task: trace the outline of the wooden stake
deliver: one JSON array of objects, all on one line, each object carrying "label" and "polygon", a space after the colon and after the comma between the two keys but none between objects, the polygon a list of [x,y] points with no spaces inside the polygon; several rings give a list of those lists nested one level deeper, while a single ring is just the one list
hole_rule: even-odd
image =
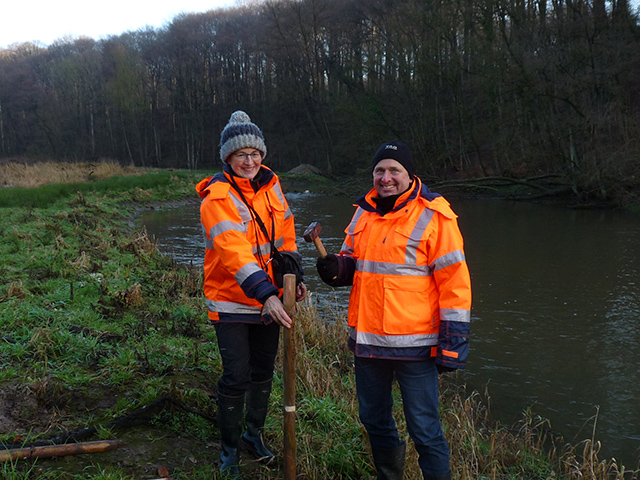
[{"label": "wooden stake", "polygon": [[125,444],[124,442],[117,440],[111,441],[100,441],[77,443],[58,445],[54,445],[27,447],[7,450],[0,450],[0,462],[3,462],[33,458],[46,458],[91,453],[96,453],[110,451],[119,448]]},{"label": "wooden stake", "polygon": [[296,276],[292,274],[286,274],[284,277],[284,306],[287,313],[293,321],[291,327],[284,329],[284,442],[284,480],[292,480],[296,478],[296,456],[295,423],[296,410],[295,403],[295,326],[296,300]]}]

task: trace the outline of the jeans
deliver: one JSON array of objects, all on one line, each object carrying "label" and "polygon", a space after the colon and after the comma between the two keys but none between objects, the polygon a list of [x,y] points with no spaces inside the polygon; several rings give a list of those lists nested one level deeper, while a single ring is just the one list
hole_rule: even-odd
[{"label": "jeans", "polygon": [[215,324],[219,351],[222,359],[223,372],[218,382],[218,393],[230,397],[243,396],[251,383],[264,383],[273,377],[274,364],[278,349],[280,328],[278,324],[273,322],[268,325],[260,324],[228,323],[223,322]]},{"label": "jeans", "polygon": [[438,375],[434,358],[421,361],[410,361],[387,359],[378,359],[355,357],[355,373],[360,419],[367,431],[372,449],[394,448],[402,444],[392,412],[393,401],[392,394],[392,384],[394,377],[399,383],[408,432],[415,444],[419,457],[419,465],[424,474],[436,476],[450,474],[449,448],[441,428],[438,407],[439,396],[438,387]]}]

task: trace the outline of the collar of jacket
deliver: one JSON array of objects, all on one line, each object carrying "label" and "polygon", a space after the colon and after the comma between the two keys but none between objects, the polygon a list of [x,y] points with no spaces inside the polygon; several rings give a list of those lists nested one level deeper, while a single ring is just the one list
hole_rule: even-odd
[{"label": "collar of jacket", "polygon": [[[409,189],[398,198],[394,207],[390,212],[394,212],[401,209],[409,202],[419,197],[421,197],[428,201],[431,201],[440,196],[440,194],[431,192],[426,185],[424,185],[419,177],[414,174],[414,180]],[[376,203],[372,199],[378,194],[374,187],[368,193],[362,196],[357,200],[355,205],[360,207],[369,212],[378,212]]]},{"label": "collar of jacket", "polygon": [[[220,182],[232,185],[231,180],[232,175],[237,185],[245,192],[246,192],[253,196],[253,188],[251,187],[250,180],[233,175],[231,167],[227,163],[223,167],[223,171],[218,173],[199,182],[196,189],[202,200],[208,195],[207,189],[216,183]],[[271,186],[276,174],[267,167],[261,164],[262,173],[260,190],[267,186]]]},{"label": "collar of jacket", "polygon": [[[225,163],[223,167],[223,172],[225,176],[227,182],[231,182],[231,177],[242,188],[247,187],[253,189],[251,185],[251,180],[236,175],[231,167],[228,163]],[[264,165],[260,165],[260,189],[264,187],[265,185],[269,185],[275,176],[274,172]]]}]

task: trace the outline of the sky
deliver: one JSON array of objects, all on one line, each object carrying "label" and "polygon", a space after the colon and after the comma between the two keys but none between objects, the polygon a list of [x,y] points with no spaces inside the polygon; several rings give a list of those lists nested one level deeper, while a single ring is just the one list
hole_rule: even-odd
[{"label": "sky", "polygon": [[169,22],[180,13],[198,13],[217,8],[231,7],[237,4],[235,0],[105,0],[96,2],[88,0],[3,0],[0,9],[0,49],[16,43],[31,42],[37,41],[46,46],[59,39],[69,36],[73,38],[85,36],[98,40],[128,31],[134,31],[147,26],[158,28]]},{"label": "sky", "polygon": [[[242,0],[105,0],[95,2],[88,0],[3,0],[0,10],[0,49],[16,43],[33,42],[37,41],[46,46],[59,39],[87,36],[98,40],[128,31],[134,31],[147,26],[158,28],[169,22],[180,13],[198,13],[217,8],[231,7],[239,4]],[[633,9],[638,8],[640,0],[629,0]]]}]

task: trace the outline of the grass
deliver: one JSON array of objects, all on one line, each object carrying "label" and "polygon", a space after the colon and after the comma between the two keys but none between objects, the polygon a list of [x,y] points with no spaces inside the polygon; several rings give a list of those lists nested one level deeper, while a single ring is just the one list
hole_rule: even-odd
[{"label": "grass", "polygon": [[158,170],[145,175],[133,176],[113,176],[103,180],[83,183],[49,184],[34,188],[18,187],[0,189],[0,207],[26,207],[30,209],[47,207],[53,201],[64,198],[68,199],[77,195],[76,201],[80,203],[84,201],[84,195],[90,193],[101,195],[113,195],[119,193],[125,195],[124,200],[135,202],[147,201],[153,196],[173,196],[169,190],[176,179],[185,178],[184,172],[174,172]]},{"label": "grass", "polygon": [[19,162],[17,161],[0,163],[0,179],[2,179],[2,186],[32,188],[50,184],[84,183],[90,181],[101,180],[115,176],[135,176],[144,174],[145,170],[129,166],[123,166],[114,161],[105,160],[91,163],[84,162],[74,163],[45,161],[36,163]]},{"label": "grass", "polygon": [[[33,189],[3,188],[0,224],[0,405],[0,441],[6,445],[47,439],[95,426],[95,433],[83,440],[122,439],[129,445],[112,453],[0,463],[0,479],[28,479],[131,479],[159,478],[160,467],[166,467],[174,480],[218,479],[219,434],[215,425],[215,385],[221,370],[214,332],[204,312],[201,271],[161,255],[147,234],[131,227],[136,209],[159,202],[175,202],[194,197],[194,183],[206,175],[202,172],[146,171],[134,177],[114,176],[75,184],[70,191],[45,185]],[[297,457],[298,479],[370,479],[375,477],[365,432],[358,420],[351,354],[347,351],[345,319],[334,311],[317,311],[312,297],[299,308],[297,319]],[[505,426],[493,421],[482,397],[444,376],[441,381],[441,413],[444,430],[451,446],[453,479],[638,479],[614,461],[598,459],[599,445],[590,439],[574,447],[553,436],[547,421],[525,412],[519,425]],[[283,442],[281,407],[283,395],[282,361],[279,357],[265,436],[280,455]],[[266,469],[243,457],[242,470],[248,479],[282,479],[282,468]],[[420,479],[416,453],[409,440],[406,480]],[[408,439],[399,400],[395,406],[401,434]],[[42,191],[42,200],[27,204],[28,192]],[[127,417],[127,428],[120,420]]]}]

